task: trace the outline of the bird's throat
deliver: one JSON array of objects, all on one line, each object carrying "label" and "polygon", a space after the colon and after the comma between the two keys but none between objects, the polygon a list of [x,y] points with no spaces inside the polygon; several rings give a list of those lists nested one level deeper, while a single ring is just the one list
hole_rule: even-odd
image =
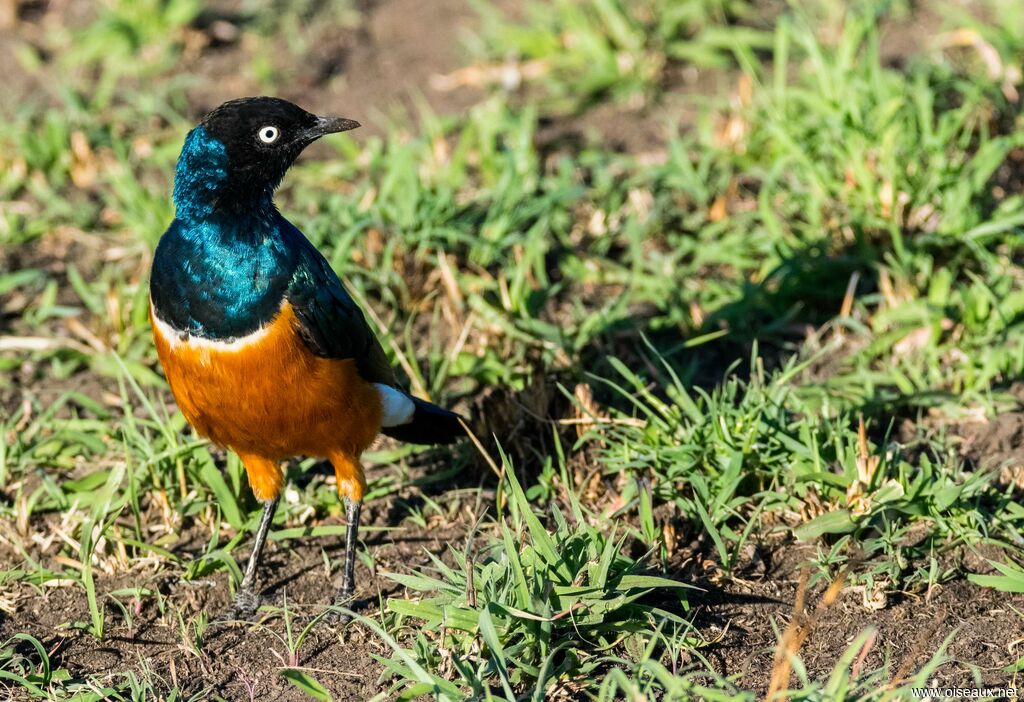
[{"label": "bird's throat", "polygon": [[176,166],[174,193],[177,219],[188,224],[196,224],[220,218],[230,219],[233,223],[244,225],[246,219],[268,220],[273,208],[272,201],[273,183],[260,181],[261,185],[232,173],[226,148],[219,140],[210,137],[202,125],[193,129],[187,136]]}]

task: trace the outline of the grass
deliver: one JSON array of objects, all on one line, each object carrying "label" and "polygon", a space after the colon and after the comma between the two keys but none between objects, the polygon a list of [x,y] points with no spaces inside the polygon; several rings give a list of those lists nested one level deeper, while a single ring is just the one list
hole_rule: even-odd
[{"label": "grass", "polygon": [[[376,578],[395,585],[363,625],[379,641],[380,699],[753,699],[763,694],[709,656],[718,641],[691,603],[696,590],[745,582],[760,551],[799,549],[804,576],[789,627],[779,621],[772,690],[796,699],[894,699],[927,682],[949,659],[940,640],[911,664],[879,650],[877,629],[863,629],[822,673],[799,656],[840,594],[855,588],[869,610],[961,580],[1011,593],[1022,591],[1019,492],[993,465],[978,466],[957,450],[969,421],[1019,408],[1010,384],[1024,372],[1024,298],[1019,251],[1024,230],[1018,66],[1024,50],[1020,9],[1010,0],[929,5],[948,21],[934,42],[893,65],[881,51],[886,29],[912,11],[901,3],[799,3],[768,15],[747,2],[559,1],[504,14],[484,3],[465,82],[501,63],[525,86],[488,84],[465,114],[420,113],[415,128],[395,121],[380,138],[331,140],[332,158],[304,161],[287,177],[280,204],[344,278],[415,393],[475,411],[486,457],[467,445],[435,476],[419,469],[432,455],[388,444],[371,455],[370,504],[396,504],[406,518],[385,528],[402,533],[454,528],[457,546]],[[13,106],[0,146],[0,355],[0,476],[3,554],[0,607],[13,611],[25,596],[68,588],[86,604],[62,626],[102,643],[134,633],[142,620],[169,626],[186,657],[209,661],[208,615],[155,587],[154,573],[189,587],[208,577],[237,582],[257,510],[238,462],[196,439],[173,409],[148,336],[147,259],[171,216],[169,178],[189,117],[186,63],[206,6],[199,2],[134,3],[112,0],[86,22],[17,49],[24,70],[56,77],[45,100]],[[48,699],[208,698],[204,680],[182,683],[143,659],[131,672],[72,674],[41,641],[42,632],[1,630],[0,678],[14,690]],[[666,103],[688,69],[724,76],[732,95],[709,95],[693,123],[673,118],[659,155],[617,152],[595,139],[563,147],[545,142],[545,124],[578,119],[608,103],[630,110]],[[271,534],[279,544],[338,540],[333,484],[306,461],[290,467],[292,482]],[[313,698],[328,699],[331,678],[303,664],[308,628],[287,599],[263,624],[281,646],[281,679]],[[258,9],[238,30],[255,51],[239,69],[273,91],[295,68],[267,65],[266,51],[280,36]],[[282,24],[360,25],[352,6],[285,6]],[[974,573],[965,555],[989,558],[992,570]],[[446,494],[434,488],[466,474],[474,477]],[[823,590],[818,610],[798,605]]]},{"label": "grass", "polygon": [[[386,575],[407,589],[413,599],[390,599],[386,610],[397,616],[389,628],[401,630],[411,622],[416,633],[410,649],[397,648],[394,656],[382,662],[396,677],[412,682],[399,697],[406,699],[433,693],[449,699],[486,697],[492,685],[500,685],[501,694],[494,698],[510,700],[522,695],[539,701],[573,680],[595,678],[615,660],[614,653],[658,648],[663,627],[684,632],[672,640],[675,646],[687,644],[688,621],[671,609],[685,610],[684,583],[645,573],[642,564],[622,557],[622,538],[613,531],[606,535],[588,524],[579,502],[571,500],[571,521],[555,509],[551,533],[541,523],[510,470],[512,524],[503,524],[499,536],[484,555],[455,551],[453,567],[433,556],[434,575],[422,572]],[[665,608],[642,603],[643,598],[662,588],[674,602]],[[452,685],[444,676],[424,671],[458,670],[460,684]],[[427,632],[441,632],[439,638]]]},{"label": "grass", "polygon": [[[554,3],[528,2],[510,14],[485,2],[475,3],[482,16],[482,29],[473,39],[470,46],[480,58],[505,62],[507,68],[499,74],[504,87],[510,90],[535,81],[541,85],[544,105],[550,110],[575,112],[608,100],[638,107],[659,98],[679,83],[682,67],[721,68],[733,66],[737,56],[752,58],[755,51],[769,47],[769,33],[743,23],[744,19],[756,16],[755,4],[744,0],[694,0],[680,4],[664,0],[646,0],[642,2],[561,0]],[[520,16],[521,20],[510,19],[509,14]]]}]

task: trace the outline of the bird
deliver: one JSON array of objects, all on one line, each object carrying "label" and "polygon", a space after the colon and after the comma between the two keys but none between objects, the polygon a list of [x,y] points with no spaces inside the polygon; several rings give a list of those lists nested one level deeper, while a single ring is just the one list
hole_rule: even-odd
[{"label": "bird", "polygon": [[317,116],[284,99],[264,96],[233,99],[212,110],[187,134],[176,165],[173,188],[175,216],[158,243],[152,259],[149,315],[158,358],[179,410],[198,434],[238,454],[253,494],[263,505],[252,550],[233,602],[219,619],[252,619],[262,602],[256,590],[257,569],[284,485],[282,462],[299,455],[330,460],[346,511],[347,526],[342,583],[333,601],[341,606],[354,598],[357,537],[366,482],[360,456],[382,433],[401,441],[422,444],[449,444],[466,434],[462,416],[403,391],[380,343],[359,308],[323,255],[274,205],[273,193],[303,149],[322,137],[361,126],[352,119]]}]

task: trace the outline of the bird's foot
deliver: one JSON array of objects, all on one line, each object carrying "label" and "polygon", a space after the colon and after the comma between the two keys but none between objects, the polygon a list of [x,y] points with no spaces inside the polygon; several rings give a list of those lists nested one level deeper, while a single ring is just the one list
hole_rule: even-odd
[{"label": "bird's foot", "polygon": [[[332,609],[323,616],[321,622],[329,626],[340,626],[351,622],[352,616],[349,611],[341,611],[338,609]],[[332,603],[332,607],[351,609],[354,604],[354,587],[350,586],[340,588]]]},{"label": "bird's foot", "polygon": [[231,606],[219,615],[215,617],[212,621],[219,624],[235,622],[251,622],[255,620],[259,608],[262,603],[261,597],[251,589],[239,589]]}]

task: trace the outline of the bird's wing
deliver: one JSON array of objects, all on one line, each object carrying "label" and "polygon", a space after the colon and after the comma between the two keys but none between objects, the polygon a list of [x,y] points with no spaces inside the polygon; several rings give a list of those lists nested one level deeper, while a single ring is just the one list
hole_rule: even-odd
[{"label": "bird's wing", "polygon": [[370,382],[394,386],[396,382],[393,370],[378,340],[366,322],[362,312],[346,290],[328,263],[312,244],[299,233],[298,248],[299,252],[295,270],[286,295],[298,321],[298,333],[314,354],[325,358],[354,359],[361,377]]}]

